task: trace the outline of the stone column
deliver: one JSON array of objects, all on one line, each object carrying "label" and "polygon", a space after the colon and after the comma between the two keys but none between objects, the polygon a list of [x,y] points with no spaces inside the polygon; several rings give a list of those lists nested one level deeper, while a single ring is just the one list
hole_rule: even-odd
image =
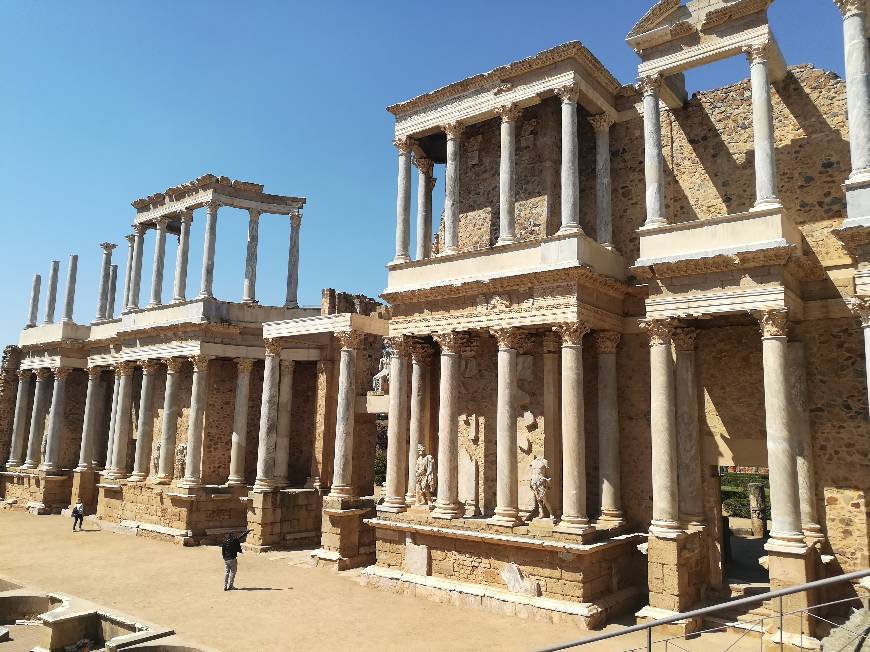
[{"label": "stone column", "polygon": [[159,446],[158,471],[154,480],[154,484],[170,484],[173,478],[179,407],[178,398],[178,385],[180,381],[180,375],[184,362],[184,358],[165,358],[164,362],[167,368],[166,382],[164,396],[161,436]]},{"label": "stone column", "polygon": [[378,505],[378,510],[397,513],[406,511],[406,485],[405,461],[409,459],[406,447],[409,434],[408,411],[408,389],[407,385],[408,369],[409,342],[404,336],[393,336],[384,340],[390,351],[390,381],[387,443],[386,493],[383,505]]},{"label": "stone column", "polygon": [[201,273],[201,285],[199,298],[213,298],[213,282],[215,251],[216,239],[217,217],[219,204],[212,202],[205,205],[206,213],[203,254]]},{"label": "stone column", "polygon": [[298,308],[298,304],[299,253],[300,230],[302,217],[301,212],[297,210],[298,211],[290,215],[291,225],[288,264],[287,289],[285,304],[286,308]]},{"label": "stone column", "polygon": [[610,130],[615,121],[609,114],[600,114],[591,117],[589,120],[595,132],[596,144],[596,236],[599,243],[609,245],[613,245],[612,200],[610,148]]},{"label": "stone column", "polygon": [[249,217],[244,281],[242,303],[252,304],[257,303],[256,294],[256,286],[260,211],[256,209],[248,209]]},{"label": "stone column", "polygon": [[51,261],[51,264],[48,285],[48,290],[45,316],[43,324],[50,324],[54,322],[59,269],[59,261]]},{"label": "stone column", "polygon": [[561,224],[560,233],[572,233],[580,231],[579,218],[579,168],[578,145],[577,104],[577,88],[573,83],[556,89],[556,93],[560,98],[562,103],[561,107]]},{"label": "stone column", "polygon": [[664,175],[664,165],[662,147],[660,105],[659,94],[662,82],[661,75],[650,77],[644,77],[639,80],[638,88],[643,92],[644,121],[646,202],[646,218],[644,226],[651,228],[668,224],[665,215]]},{"label": "stone column", "polygon": [[555,333],[545,333],[542,338],[543,350],[543,382],[545,435],[544,444],[544,457],[548,462],[551,480],[550,503],[554,511],[553,517],[561,516],[562,506],[562,447],[560,369],[560,337]]},{"label": "stone column", "polygon": [[126,308],[127,311],[139,308],[141,280],[143,252],[144,236],[146,229],[145,225],[133,225],[134,235],[133,258],[133,263],[128,301]]},{"label": "stone column", "polygon": [[120,383],[120,376],[117,372],[117,363],[113,369],[113,382],[111,403],[110,408],[106,452],[103,467],[107,473],[111,471],[114,446],[114,442]]},{"label": "stone column", "polygon": [[698,398],[695,365],[695,346],[696,330],[691,328],[676,328],[672,334],[676,354],[675,375],[676,429],[678,460],[678,491],[679,513],[683,520],[693,524],[701,524],[704,520],[703,470],[698,407]]},{"label": "stone column", "polygon": [[442,253],[450,254],[458,252],[458,227],[459,215],[458,211],[459,195],[459,170],[458,172],[460,143],[463,126],[460,122],[453,122],[443,126],[447,138],[446,153],[445,194],[445,205],[443,217],[444,221],[444,246],[440,248]]},{"label": "stone column", "polygon": [[868,404],[870,404],[870,296],[854,296],[850,303],[850,308],[854,315],[860,319],[863,330],[865,349],[865,366],[868,394]]},{"label": "stone column", "polygon": [[182,302],[186,300],[186,291],[190,228],[191,226],[193,215],[192,211],[183,211],[180,216],[180,231],[176,256],[176,260],[173,295],[173,303]]},{"label": "stone column", "polygon": [[162,304],[162,294],[165,252],[166,230],[168,218],[162,217],[156,221],[154,254],[153,259],[152,279],[149,307],[155,307]]},{"label": "stone column", "polygon": [[340,360],[334,461],[333,480],[330,495],[338,497],[344,496],[353,497],[355,489],[352,483],[352,471],[356,385],[355,381],[357,349],[362,345],[363,333],[356,331],[345,331],[334,333],[341,347]]},{"label": "stone column", "polygon": [[436,180],[432,177],[434,165],[430,159],[420,157],[416,157],[413,162],[418,169],[418,194],[416,236],[416,260],[430,259],[432,244],[432,192]]},{"label": "stone column", "polygon": [[650,415],[652,466],[653,513],[650,530],[653,534],[680,530],[679,518],[678,467],[675,378],[671,344],[674,322],[664,319],[651,319],[640,323],[649,335],[651,400]]},{"label": "stone column", "polygon": [[100,388],[100,380],[103,368],[98,366],[93,366],[87,368],[88,378],[80,451],[80,457],[76,471],[88,471],[94,469],[93,458],[94,439],[96,434],[97,406],[100,402],[99,398]]},{"label": "stone column", "polygon": [[65,390],[66,378],[73,369],[66,367],[59,367],[54,370],[54,381],[47,433],[45,457],[39,466],[39,470],[50,473],[59,471],[62,427],[65,417]]},{"label": "stone column", "polygon": [[497,114],[501,116],[500,146],[499,207],[499,237],[496,244],[509,244],[514,242],[515,236],[515,174],[516,122],[522,112],[521,108],[514,104],[510,104],[497,108]]},{"label": "stone column", "polygon": [[437,473],[437,497],[432,517],[442,519],[460,518],[465,512],[458,499],[458,397],[460,378],[460,351],[465,342],[464,334],[458,332],[439,333],[433,336],[440,349],[439,433],[438,438]]},{"label": "stone column", "polygon": [[800,445],[798,434],[794,426],[795,420],[790,408],[787,369],[787,309],[770,309],[757,314],[761,326],[765,401],[765,420],[766,426],[772,526],[769,544],[800,547],[805,546],[801,526],[801,514],[797,470],[797,450]]},{"label": "stone column", "polygon": [[35,274],[33,279],[32,286],[31,295],[28,313],[28,321],[25,328],[31,328],[36,326],[38,317],[38,308],[41,285],[41,274]]},{"label": "stone column", "polygon": [[[407,453],[408,469],[407,487],[405,497],[406,504],[411,505],[416,503],[416,463],[418,446],[422,445],[426,448],[426,435],[428,430],[429,402],[429,372],[432,354],[432,349],[421,341],[413,341],[410,347],[412,361],[410,403],[409,446]],[[427,455],[433,452],[426,450]]]},{"label": "stone column", "polygon": [[487,521],[491,525],[513,527],[523,522],[519,517],[518,489],[517,423],[516,406],[517,380],[517,350],[521,342],[522,332],[514,327],[491,330],[498,342],[496,423],[497,487],[496,506],[494,516]]},{"label": "stone column", "polygon": [[42,438],[44,433],[46,409],[48,410],[51,370],[47,368],[38,368],[36,372],[36,386],[34,392],[27,449],[25,461],[21,468],[26,469],[34,469],[39,465],[40,459]]},{"label": "stone column", "polygon": [[23,369],[18,371],[19,384],[18,382],[14,416],[12,438],[10,449],[10,455],[6,468],[19,466],[23,463],[25,438],[27,433],[27,425],[30,390],[32,379],[32,369]]},{"label": "stone column", "polygon": [[254,363],[254,359],[236,358],[237,372],[233,427],[230,458],[230,471],[226,485],[237,485],[241,486],[245,484],[245,460],[249,397],[250,391],[250,374]]},{"label": "stone column", "polygon": [[852,170],[850,179],[866,178],[870,173],[870,54],[868,50],[865,0],[834,0],[844,17],[845,68],[847,88],[847,107]]},{"label": "stone column", "polygon": [[143,373],[140,397],[136,445],[133,472],[129,478],[130,482],[144,481],[148,478],[150,471],[154,424],[154,386],[155,376],[159,370],[160,360],[146,360],[142,365]]},{"label": "stone column", "polygon": [[600,521],[608,525],[616,525],[624,522],[621,503],[620,464],[620,433],[618,407],[619,402],[618,389],[617,350],[622,335],[618,332],[610,331],[599,331],[594,334],[597,354],[598,386],[598,425],[600,504]]},{"label": "stone column", "polygon": [[203,438],[204,416],[208,396],[208,367],[211,357],[204,355],[197,355],[190,358],[193,368],[193,376],[189,423],[187,438],[187,453],[185,463],[185,475],[179,485],[188,488],[196,488],[202,485],[201,477],[202,473],[201,463]]},{"label": "stone column", "polygon": [[117,279],[118,265],[112,264],[110,272],[110,277],[108,298],[107,305],[107,319],[114,319]]},{"label": "stone column", "polygon": [[115,411],[112,442],[112,452],[111,463],[107,476],[112,479],[122,479],[127,477],[128,446],[132,427],[132,401],[134,364],[128,361],[124,361],[116,364],[115,373],[119,377],[118,396]]},{"label": "stone column", "polygon": [[411,196],[411,150],[413,142],[409,137],[396,138],[393,142],[398,151],[398,180],[397,203],[396,234],[396,250],[393,265],[409,261],[410,218]]},{"label": "stone column", "polygon": [[291,360],[280,360],[280,377],[278,399],[277,432],[275,447],[275,481],[278,486],[284,487],[289,484],[288,476],[289,470],[290,444],[292,417],[292,397],[295,362]]},{"label": "stone column", "polygon": [[582,350],[582,339],[589,330],[588,325],[582,322],[560,324],[554,328],[562,337],[562,375],[561,402],[562,421],[561,425],[563,454],[562,465],[563,481],[562,496],[563,514],[556,530],[563,533],[583,534],[594,529],[589,520],[587,513],[586,496],[585,413]]},{"label": "stone column", "polygon": [[128,243],[128,248],[126,261],[123,294],[122,311],[125,309],[129,302],[129,298],[132,278],[133,258],[133,252],[135,236],[136,235],[130,234],[124,237]]},{"label": "stone column", "polygon": [[62,321],[67,322],[73,322],[73,317],[76,285],[78,256],[74,254],[69,257],[69,263],[67,279],[63,314]]},{"label": "stone column", "polygon": [[768,63],[769,44],[764,44],[749,46],[745,51],[750,64],[752,96],[754,148],[755,152],[756,208],[762,208],[779,205],[777,173],[775,155],[775,140]]},{"label": "stone column", "polygon": [[279,358],[282,346],[279,340],[266,339],[265,344],[266,352],[264,366],[264,376],[261,403],[258,446],[257,469],[254,491],[262,492],[271,491],[277,488],[275,481],[275,454],[277,435],[279,383]]}]

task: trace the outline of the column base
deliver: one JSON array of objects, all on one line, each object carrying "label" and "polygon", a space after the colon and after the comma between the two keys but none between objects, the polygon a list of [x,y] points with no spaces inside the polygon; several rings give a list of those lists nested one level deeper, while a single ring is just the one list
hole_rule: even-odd
[{"label": "column base", "polygon": [[434,510],[431,513],[432,518],[444,520],[451,520],[461,518],[464,513],[463,507],[457,502],[455,503],[436,503]]},{"label": "column base", "polygon": [[103,477],[110,480],[126,480],[128,476],[126,473],[111,470],[103,473]]},{"label": "column base", "polygon": [[517,511],[507,510],[498,510],[497,508],[495,515],[490,518],[486,521],[488,525],[511,528],[522,525],[526,525],[524,521],[520,519]]},{"label": "column base", "polygon": [[396,513],[404,513],[408,508],[403,498],[392,497],[386,499],[384,503],[376,506],[376,510],[379,512]]},{"label": "column base", "polygon": [[252,298],[243,298],[241,301],[242,304],[249,305],[255,305],[259,304],[259,300]]},{"label": "column base", "polygon": [[782,532],[770,531],[768,542],[765,542],[765,550],[772,551],[782,551],[783,548],[787,551],[796,551],[805,550],[807,547],[803,532]]},{"label": "column base", "polygon": [[236,477],[230,477],[225,484],[228,486],[245,486],[244,478]]},{"label": "column base", "polygon": [[562,225],[558,231],[557,230],[557,235],[561,235],[583,233],[579,225],[580,224],[570,224],[568,225]]},{"label": "column base", "polygon": [[147,473],[135,472],[128,477],[128,482],[136,483],[141,482],[145,482],[148,476]]},{"label": "column base", "polygon": [[577,535],[586,535],[595,531],[595,527],[590,522],[588,518],[574,517],[570,516],[566,517],[564,515],[555,527],[553,531],[557,533]]},{"label": "column base", "polygon": [[350,486],[338,485],[332,487],[328,497],[343,498],[354,498],[354,488]]},{"label": "column base", "polygon": [[653,520],[650,525],[649,532],[656,536],[668,538],[669,537],[673,537],[682,532],[682,529],[679,522],[670,520]]},{"label": "column base", "polygon": [[627,523],[621,511],[614,511],[608,510],[603,512],[595,522],[595,524],[598,529],[605,529],[609,530],[622,527]]},{"label": "column base", "polygon": [[199,478],[195,478],[185,477],[178,483],[178,487],[188,489],[195,489],[199,488],[203,486],[203,481]]},{"label": "column base", "polygon": [[820,525],[815,523],[812,523],[803,525],[803,532],[806,542],[810,545],[822,542],[826,539],[826,537],[822,530]]},{"label": "column base", "polygon": [[448,246],[438,255],[452,255],[458,253],[458,247],[454,246]]},{"label": "column base", "polygon": [[150,479],[150,483],[154,485],[167,485],[171,484],[172,480],[172,476],[162,476],[158,475]]},{"label": "column base", "polygon": [[762,199],[756,201],[750,211],[757,211],[766,210],[774,208],[782,208],[781,200],[775,197],[770,198]]},{"label": "column base", "polygon": [[284,308],[290,309],[294,309],[299,308],[299,306],[298,302],[292,302],[290,303],[286,303],[284,304]]},{"label": "column base", "polygon": [[663,226],[667,226],[668,222],[664,217],[656,217],[647,219],[643,225],[641,226],[639,230],[658,228]]},{"label": "column base", "polygon": [[501,236],[496,242],[496,246],[500,246],[513,244],[515,243],[515,239],[511,235],[511,237],[502,238]]},{"label": "column base", "polygon": [[265,493],[277,491],[281,488],[275,480],[269,479],[257,478],[251,490],[258,493]]},{"label": "column base", "polygon": [[158,303],[154,302],[149,302],[151,303],[147,304],[146,309],[151,309],[160,307],[163,305],[162,302]]},{"label": "column base", "polygon": [[390,264],[393,265],[406,263],[411,261],[410,256],[406,255],[397,256],[392,260]]},{"label": "column base", "polygon": [[60,472],[60,467],[54,464],[40,464],[37,468],[38,471],[48,474],[54,474]]}]

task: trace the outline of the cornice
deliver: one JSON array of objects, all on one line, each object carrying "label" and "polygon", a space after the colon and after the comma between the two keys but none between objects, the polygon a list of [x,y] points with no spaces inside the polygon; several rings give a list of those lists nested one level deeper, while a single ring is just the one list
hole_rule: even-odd
[{"label": "cornice", "polygon": [[629,269],[630,273],[640,280],[650,280],[654,278],[669,278],[699,275],[765,266],[785,266],[790,260],[797,248],[793,245],[787,245],[753,251],[699,258],[692,258],[668,262],[660,262],[649,265],[636,266]]}]

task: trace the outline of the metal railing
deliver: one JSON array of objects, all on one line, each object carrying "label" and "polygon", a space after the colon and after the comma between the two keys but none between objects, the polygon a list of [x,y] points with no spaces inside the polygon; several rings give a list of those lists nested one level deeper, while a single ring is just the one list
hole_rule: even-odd
[{"label": "metal railing", "polygon": [[[861,579],[870,576],[870,568],[854,572],[722,603],[687,612],[677,614],[651,622],[631,626],[617,631],[605,633],[542,649],[538,652],[555,652],[642,632],[646,634],[646,644],[639,647],[626,647],[626,651],[646,650],[651,652],[654,644],[664,644],[666,651],[669,644],[679,650],[686,650],[672,641],[690,638],[695,638],[705,634],[727,630],[730,624],[657,640],[653,641],[653,628],[660,626],[701,617],[744,606],[756,605],[778,598],[779,611],[773,615],[746,622],[749,627],[738,639],[730,644],[726,649],[730,649],[751,631],[764,633],[763,621],[778,621],[780,633],[784,631],[784,620],[786,616],[805,613],[809,616],[834,625],[838,624],[812,613],[811,610],[857,600],[860,597],[852,597],[819,604],[788,612],[783,611],[783,597],[794,594]],[[867,637],[869,632],[854,632],[853,642],[862,636]],[[782,633],[779,642],[780,649],[785,649]],[[801,618],[801,637],[803,634],[803,619]],[[761,625],[760,629],[754,629],[757,623]]]}]

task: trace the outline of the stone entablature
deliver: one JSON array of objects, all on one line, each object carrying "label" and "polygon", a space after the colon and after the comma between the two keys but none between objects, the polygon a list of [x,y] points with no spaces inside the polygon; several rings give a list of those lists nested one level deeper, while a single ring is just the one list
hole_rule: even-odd
[{"label": "stone entablature", "polygon": [[344,331],[358,331],[375,335],[384,336],[388,334],[388,321],[377,317],[348,313],[335,314],[263,323],[263,339],[271,339],[339,332]]}]

